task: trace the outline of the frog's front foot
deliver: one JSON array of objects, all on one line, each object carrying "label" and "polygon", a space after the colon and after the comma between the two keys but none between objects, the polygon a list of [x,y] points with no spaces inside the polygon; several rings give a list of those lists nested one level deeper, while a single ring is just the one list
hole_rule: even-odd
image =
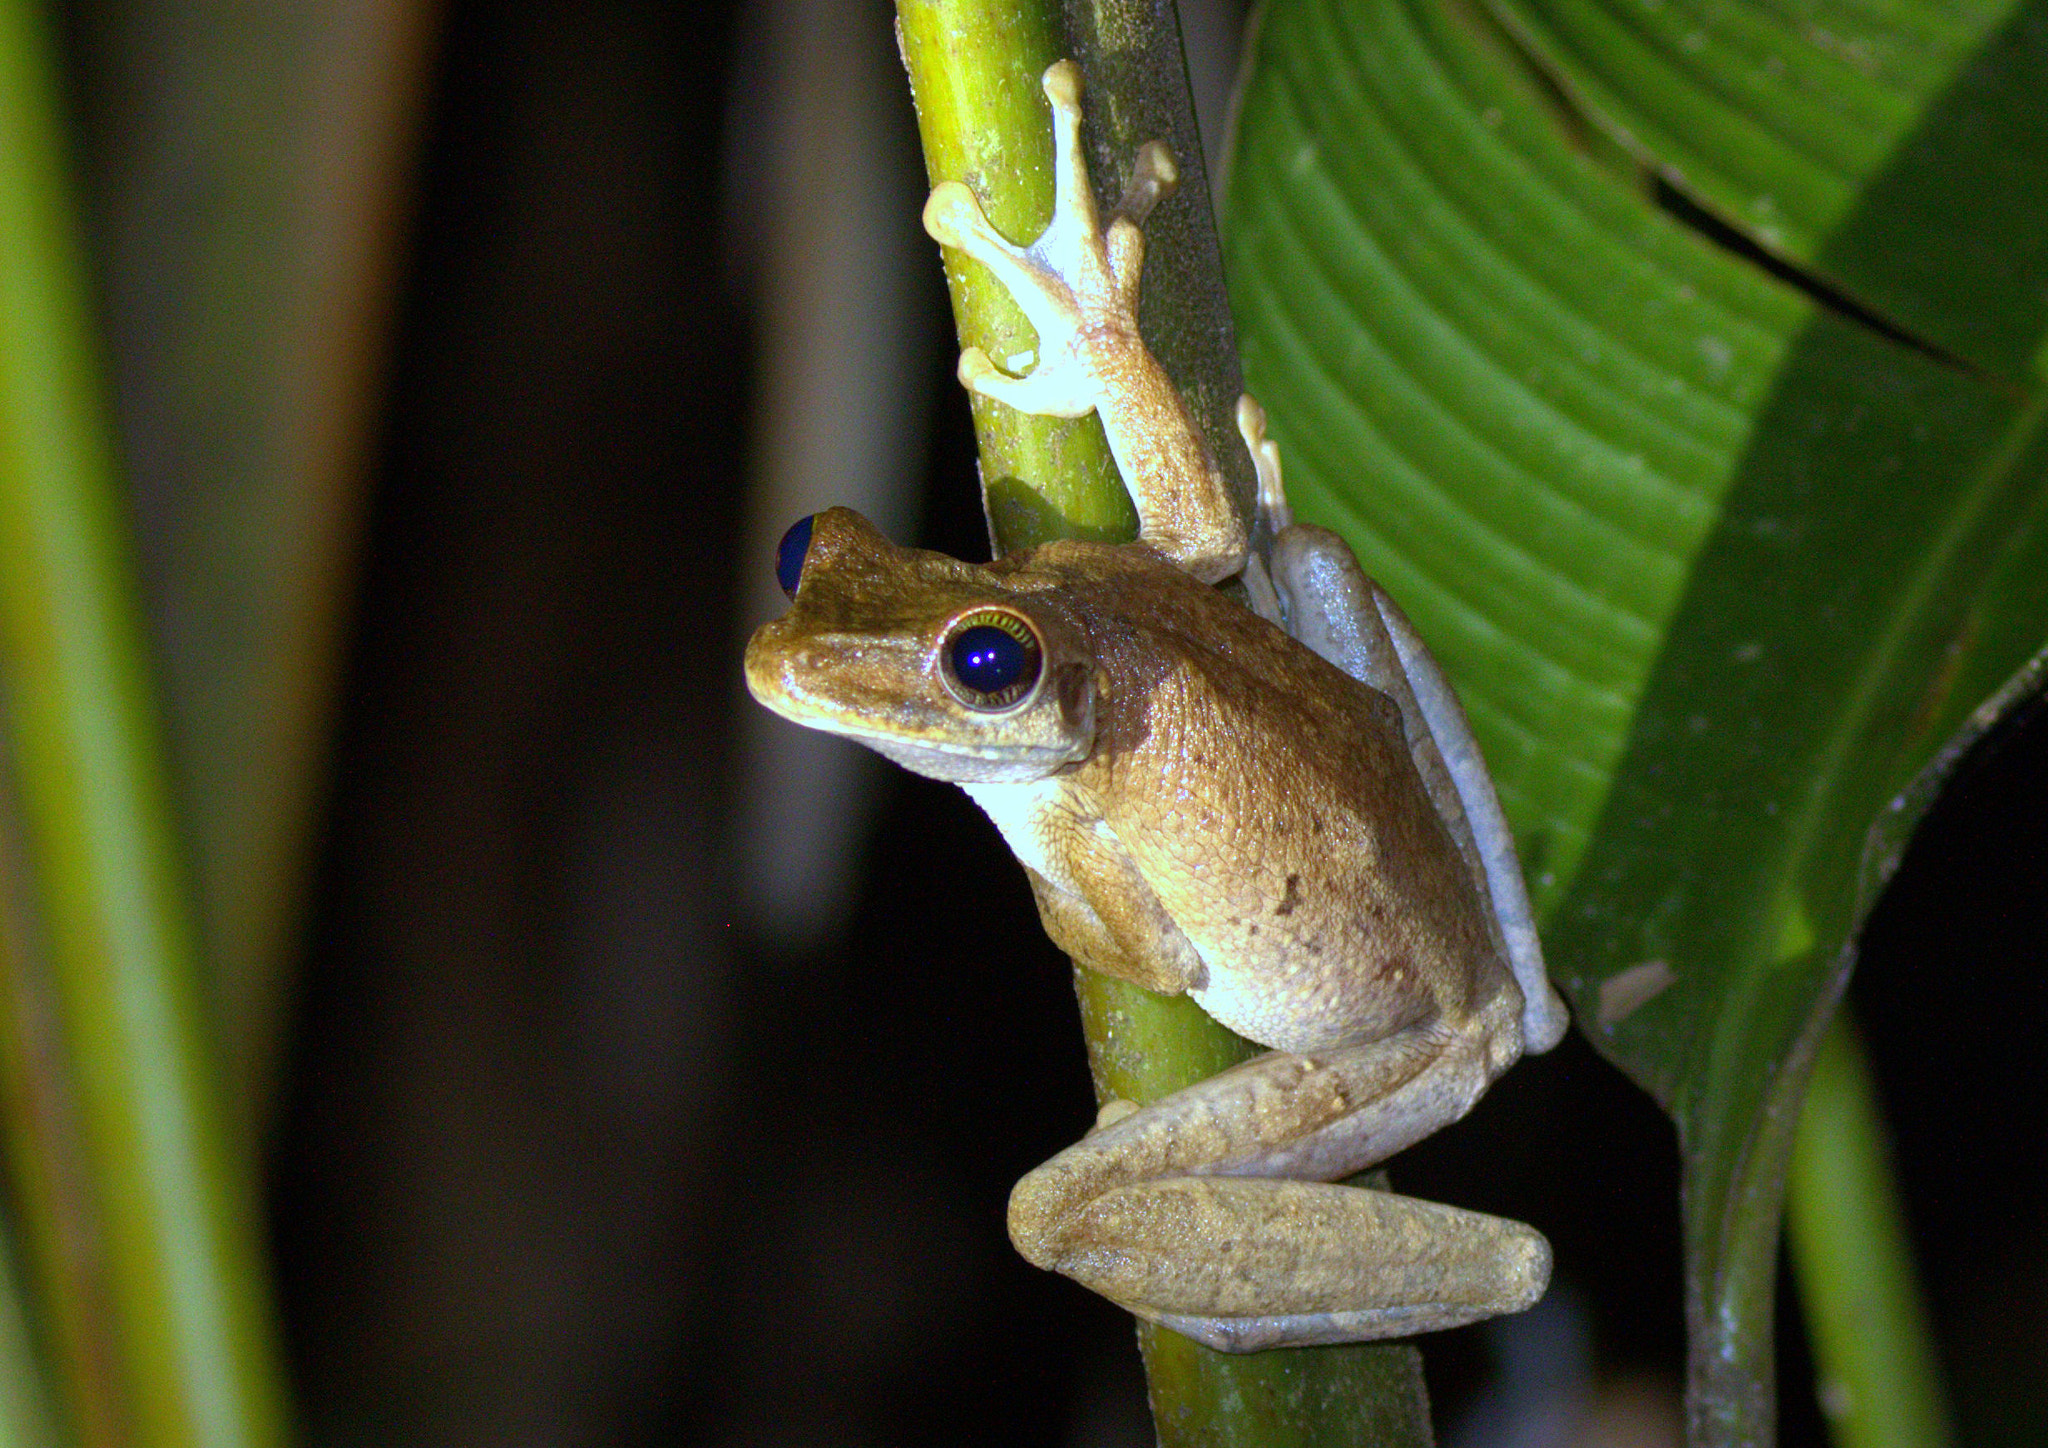
[{"label": "frog's front foot", "polygon": [[[1054,118],[1055,207],[1052,221],[1029,248],[1017,248],[993,228],[974,193],[959,182],[941,183],[931,194],[922,217],[928,234],[991,268],[1040,336],[1034,371],[1022,378],[1000,371],[978,347],[964,350],[958,375],[969,389],[1035,415],[1082,417],[1105,403],[1105,377],[1114,373],[1117,354],[1141,348],[1135,316],[1143,237],[1133,216],[1119,213],[1106,231],[1100,226],[1080,147],[1080,72],[1072,61],[1060,61],[1042,77]],[[1170,193],[1176,183],[1170,153],[1157,142],[1143,150],[1133,191],[1146,206]]]},{"label": "frog's front foot", "polygon": [[1139,336],[1137,309],[1144,245],[1140,224],[1153,205],[1171,195],[1179,182],[1170,149],[1157,140],[1141,147],[1124,197],[1107,228],[1101,224],[1081,148],[1080,71],[1070,60],[1047,69],[1042,81],[1053,115],[1055,200],[1052,220],[1029,247],[1017,247],[995,229],[972,191],[955,180],[935,186],[922,215],[929,235],[991,269],[1039,335],[1035,366],[1023,377],[1002,370],[977,346],[963,350],[958,376],[970,390],[1036,416],[1079,417],[1096,411],[1141,518],[1141,538],[1206,582],[1226,577],[1242,565],[1246,534],[1226,486],[1174,385]]}]

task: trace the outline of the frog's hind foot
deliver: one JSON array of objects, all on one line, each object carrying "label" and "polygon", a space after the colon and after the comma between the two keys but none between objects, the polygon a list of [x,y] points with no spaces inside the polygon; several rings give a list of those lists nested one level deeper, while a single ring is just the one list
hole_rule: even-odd
[{"label": "frog's hind foot", "polygon": [[1551,1257],[1542,1235],[1521,1223],[1438,1203],[1329,1183],[1371,1164],[1464,1114],[1499,1069],[1487,1029],[1460,1033],[1422,1025],[1384,1039],[1305,1054],[1271,1052],[1138,1110],[1105,1113],[1096,1130],[1026,1176],[1011,1194],[1011,1238],[1028,1261],[1069,1276],[1137,1313],[1224,1351],[1362,1340],[1445,1328],[1529,1307],[1547,1285]]}]

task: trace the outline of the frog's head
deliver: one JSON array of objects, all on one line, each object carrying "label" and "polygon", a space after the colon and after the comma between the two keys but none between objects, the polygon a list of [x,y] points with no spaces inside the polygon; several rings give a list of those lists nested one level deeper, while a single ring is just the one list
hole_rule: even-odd
[{"label": "frog's head", "polygon": [[1010,587],[994,572],[935,553],[897,547],[850,509],[835,508],[801,519],[785,534],[778,556],[778,577],[794,607],[756,632],[745,651],[748,688],[761,703],[795,722],[859,741],[919,773],[962,783],[1037,779],[1089,755],[1094,737],[1095,667],[1080,640],[1048,596]]}]

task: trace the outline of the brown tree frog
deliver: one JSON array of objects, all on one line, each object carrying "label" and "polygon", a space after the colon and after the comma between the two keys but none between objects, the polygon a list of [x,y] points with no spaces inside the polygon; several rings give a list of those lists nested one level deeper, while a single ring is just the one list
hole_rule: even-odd
[{"label": "brown tree frog", "polygon": [[[980,566],[891,544],[855,513],[835,508],[799,522],[784,540],[779,570],[794,607],[752,637],[745,675],[758,700],[796,722],[856,739],[917,772],[960,783],[994,820],[1028,873],[1047,931],[1081,964],[1162,992],[1182,992],[1269,1053],[1145,1107],[1112,1101],[1088,1136],[1023,1178],[1010,1199],[1010,1233],[1024,1255],[1196,1340],[1227,1350],[1358,1340],[1443,1328],[1528,1307],[1545,1289],[1551,1253],[1539,1233],[1512,1220],[1334,1183],[1458,1119],[1519,1055],[1555,1045],[1567,1018],[1548,982],[1512,842],[1487,771],[1451,688],[1409,624],[1333,533],[1290,523],[1262,412],[1245,397],[1238,424],[1257,467],[1271,559],[1250,556],[1247,530],[1178,392],[1138,335],[1135,312],[1142,247],[1137,213],[1172,188],[1171,157],[1156,143],[1141,153],[1135,196],[1102,228],[1078,141],[1080,72],[1064,61],[1043,77],[1055,124],[1056,214],[1029,249],[1002,239],[964,185],[940,184],[924,211],[928,232],[993,269],[1039,332],[1036,368],[1015,378],[971,348],[959,363],[965,386],[1030,413],[1099,415],[1142,522],[1135,545],[1057,541]],[[1258,613],[1209,585],[1240,572]]]}]

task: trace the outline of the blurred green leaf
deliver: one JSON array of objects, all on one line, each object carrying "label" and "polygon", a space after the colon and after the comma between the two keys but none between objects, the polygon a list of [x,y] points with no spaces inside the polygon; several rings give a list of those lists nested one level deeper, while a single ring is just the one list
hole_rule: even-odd
[{"label": "blurred green leaf", "polygon": [[[2048,639],[2048,453],[2036,357],[2048,294],[2038,204],[1937,202],[2048,173],[2048,133],[2038,125],[2048,66],[2035,10],[1964,22],[1931,6],[1860,9],[1866,48],[1881,21],[1904,78],[1888,82],[1889,130],[1835,199],[1763,241],[1816,260],[1870,256],[1910,238],[1914,256],[1959,273],[1994,255],[1997,274],[1920,287],[1856,282],[1875,319],[1729,248],[1589,152],[1552,85],[1580,96],[1578,72],[1533,75],[1522,51],[1475,13],[1423,0],[1275,0],[1256,39],[1227,208],[1227,254],[1249,387],[1271,410],[1301,512],[1341,530],[1418,623],[1459,684],[1515,822],[1557,976],[1588,1035],[1675,1116],[1684,1152],[1695,1441],[1769,1441],[1770,1306],[1783,1172],[1807,1062],[1847,972],[1847,947],[1953,748],[1977,708]],[[1617,38],[1613,64],[1696,146],[1719,134],[1694,102],[1711,93],[1729,158],[1758,158],[1732,118],[1815,137],[1834,124],[1810,98],[1839,36],[1740,4],[1719,4],[1711,45],[1671,32],[1692,84],[1649,92],[1659,73]],[[1587,7],[1560,0],[1508,12],[1524,39],[1591,23]],[[1757,194],[1800,197],[1787,150]],[[1630,6],[1628,24],[1662,35],[1663,7]],[[1928,28],[1949,36],[1945,62],[1913,49]],[[1696,161],[1670,160],[1665,175],[1705,175]]]},{"label": "blurred green leaf", "polygon": [[43,1368],[30,1328],[31,1313],[23,1279],[17,1268],[17,1255],[11,1223],[0,1222],[0,1442],[15,1448],[55,1448],[57,1441]]},{"label": "blurred green leaf", "polygon": [[[32,995],[48,999],[53,1048],[31,1066],[45,1095],[74,1100],[82,1200],[44,1204],[42,1214],[89,1233],[105,1259],[105,1302],[52,1304],[48,1315],[94,1317],[95,1334],[117,1345],[111,1372],[129,1436],[154,1448],[274,1444],[285,1440],[284,1388],[258,1240],[256,1169],[223,1109],[214,1038],[203,1015],[200,958],[176,832],[99,361],[59,117],[60,86],[41,14],[22,0],[0,0],[0,727],[7,889],[0,940],[10,1013]],[[17,1156],[37,1145],[20,1096],[9,1102]]]},{"label": "blurred green leaf", "polygon": [[1860,1041],[1846,1012],[1836,1017],[1816,1056],[1790,1164],[1786,1238],[1823,1376],[1816,1391],[1839,1448],[1945,1448],[1951,1441],[1939,1374],[1909,1340],[1926,1338],[1927,1330],[1913,1275],[1902,1206],[1891,1186],[1887,1135]]},{"label": "blurred green leaf", "polygon": [[223,1046],[232,1111],[260,1137],[278,1064],[296,935],[301,926],[358,530],[412,173],[411,154],[437,9],[418,0],[334,0],[256,7],[225,0],[101,0],[72,32],[83,199],[104,296],[115,420],[120,430],[152,651],[160,671],[178,817],[189,839],[210,1005]]}]

